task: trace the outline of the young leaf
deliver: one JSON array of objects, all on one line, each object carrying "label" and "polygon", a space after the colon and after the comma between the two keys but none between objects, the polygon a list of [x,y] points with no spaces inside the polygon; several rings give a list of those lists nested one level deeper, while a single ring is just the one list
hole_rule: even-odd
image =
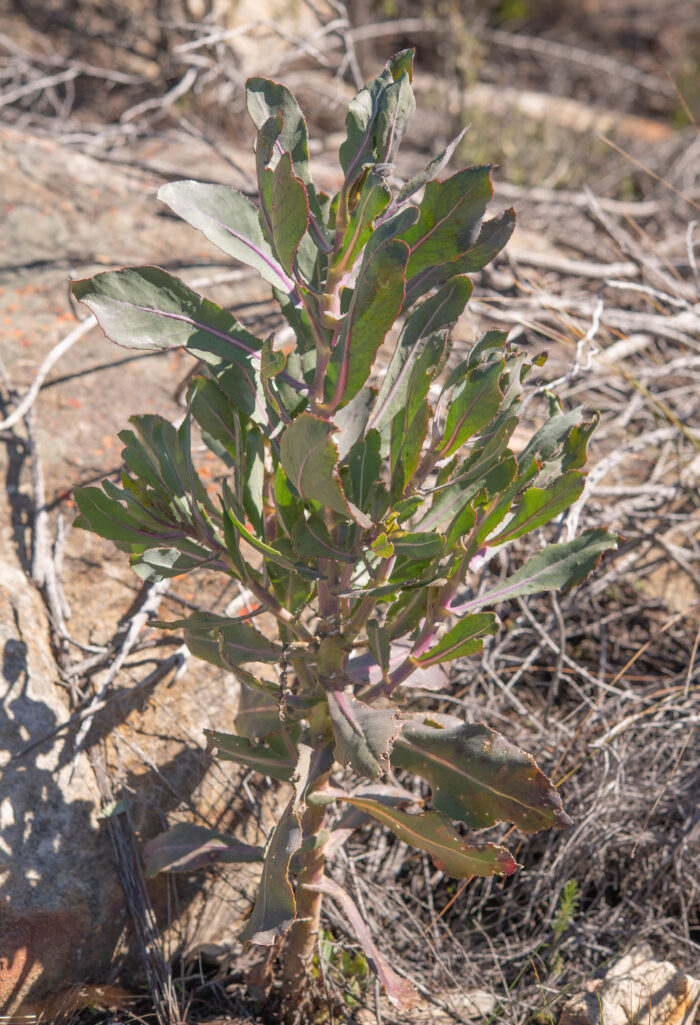
[{"label": "young leaf", "polygon": [[190,871],[215,863],[236,863],[257,862],[263,860],[263,848],[249,845],[208,828],[188,823],[178,823],[168,831],[160,834],[148,842],[143,849],[146,877],[150,879],[162,871]]},{"label": "young leaf", "polygon": [[572,822],[564,812],[556,789],[538,767],[532,757],[510,743],[498,733],[481,723],[458,723],[447,728],[437,728],[424,716],[425,722],[415,720],[404,724],[392,750],[392,764],[421,776],[430,783],[434,806],[452,819],[460,819],[473,828],[487,828],[499,821],[512,822],[526,833],[550,827],[565,828]]},{"label": "young leaf", "polygon": [[472,875],[489,876],[496,874],[512,874],[518,866],[509,851],[504,847],[490,843],[475,845],[464,841],[446,816],[436,811],[410,814],[366,798],[346,797],[347,802],[367,813],[392,830],[397,837],[408,845],[425,851],[431,855],[437,867],[453,878],[464,878]]},{"label": "young leaf", "polygon": [[458,658],[466,657],[482,650],[484,637],[496,633],[500,624],[496,616],[492,613],[483,613],[464,617],[441,638],[438,643],[417,658],[418,663],[424,666],[428,666]]}]

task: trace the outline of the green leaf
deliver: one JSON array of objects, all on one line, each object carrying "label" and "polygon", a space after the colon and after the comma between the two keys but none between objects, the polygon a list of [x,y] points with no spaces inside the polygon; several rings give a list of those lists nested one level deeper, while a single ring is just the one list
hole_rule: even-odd
[{"label": "green leaf", "polygon": [[500,624],[494,613],[483,613],[464,617],[441,638],[436,645],[416,658],[423,667],[454,659],[469,656],[482,650],[484,637],[496,633]]},{"label": "green leaf", "polygon": [[407,318],[381,385],[370,421],[371,426],[379,428],[392,421],[395,415],[405,407],[409,397],[415,402],[425,397],[429,384],[442,366],[447,354],[449,331],[462,313],[472,291],[472,283],[467,277],[457,277],[450,281],[435,295],[426,300]]},{"label": "green leaf", "polygon": [[348,460],[348,493],[353,503],[362,510],[366,509],[372,486],[378,480],[382,466],[381,441],[379,434],[376,430],[369,430],[364,438],[357,441],[350,452]]},{"label": "green leaf", "polygon": [[230,256],[254,269],[271,285],[288,293],[293,292],[294,284],[275,257],[262,232],[256,207],[239,192],[227,186],[188,181],[166,183],[158,192],[158,197],[183,219],[199,230],[215,245]]},{"label": "green leaf", "polygon": [[263,851],[262,847],[248,845],[231,837],[208,828],[187,823],[178,823],[174,827],[150,840],[143,848],[146,878],[152,878],[161,871],[190,871],[215,863],[246,863],[262,861]]},{"label": "green leaf", "polygon": [[98,487],[83,487],[75,489],[75,498],[80,514],[74,523],[77,527],[91,530],[100,536],[118,543],[126,544],[140,552],[149,547],[156,547],[161,543],[180,536],[182,532],[172,529],[163,535],[159,531],[160,524],[144,510],[143,519],[137,519],[128,513],[121,503],[110,498]]},{"label": "green leaf", "polygon": [[452,393],[443,436],[439,448],[441,458],[445,458],[457,451],[465,441],[486,426],[498,412],[503,398],[499,385],[499,380],[505,364],[503,359],[485,366],[479,366],[467,371]]},{"label": "green leaf", "polygon": [[131,556],[129,561],[132,569],[140,579],[152,581],[161,581],[168,578],[179,576],[194,569],[206,567],[207,563],[214,561],[218,557],[202,547],[199,554],[195,555],[181,552],[173,548],[154,548],[140,554]]},{"label": "green leaf", "polygon": [[280,459],[283,470],[298,493],[305,499],[316,502],[339,513],[347,519],[352,516],[339,480],[337,467],[338,461],[337,449],[329,437],[334,429],[333,425],[308,413],[302,413],[284,429],[280,446]]},{"label": "green leaf", "polygon": [[487,828],[500,821],[512,822],[525,833],[553,826],[561,829],[572,823],[564,812],[556,789],[538,767],[531,755],[514,746],[498,733],[481,723],[459,723],[443,729],[431,724],[425,715],[426,722],[415,721],[405,723],[392,751],[392,764],[421,776],[431,785],[433,805],[450,818],[465,821],[471,828]]},{"label": "green leaf", "polygon": [[292,266],[299,244],[307,229],[309,217],[309,210],[306,192],[302,180],[293,174],[291,155],[284,152],[276,165],[273,176],[270,213],[271,228],[276,252],[281,264],[289,275],[292,271]]},{"label": "green leaf", "polygon": [[466,252],[477,239],[486,207],[493,193],[490,177],[491,166],[464,168],[443,182],[431,181],[427,183],[419,208],[420,212],[418,222],[401,237],[408,243],[411,252],[406,276],[410,279],[426,269],[431,269],[456,259]]},{"label": "green leaf", "polygon": [[351,399],[365,384],[379,348],[396,319],[403,303],[406,261],[408,257],[408,247],[401,241],[392,240],[377,249],[370,260],[364,260],[344,323],[340,339],[328,365],[326,398],[338,405]]},{"label": "green leaf", "polygon": [[224,482],[223,495],[225,506],[225,510],[227,517],[238,533],[254,548],[272,563],[285,569],[290,570],[312,579],[316,579],[318,574],[303,564],[289,559],[281,551],[265,542],[248,530],[235,508],[235,503],[232,494]]},{"label": "green leaf", "polygon": [[390,460],[392,474],[391,479],[391,496],[393,501],[398,501],[417,470],[420,460],[422,448],[428,431],[429,419],[429,411],[427,402],[422,402],[414,413],[410,401],[403,410],[396,414],[391,429]]},{"label": "green leaf", "polygon": [[350,401],[334,414],[334,423],[338,430],[336,441],[340,461],[344,461],[352,448],[364,436],[372,407],[376,396],[375,390],[368,387],[362,387]]},{"label": "green leaf", "polygon": [[315,515],[311,515],[308,520],[300,518],[295,525],[292,537],[292,542],[295,552],[303,558],[309,560],[327,559],[354,564],[355,558],[353,553],[342,548],[331,539],[326,526],[322,519]]},{"label": "green leaf", "polygon": [[516,511],[505,527],[495,536],[484,535],[485,541],[488,545],[499,545],[528,533],[548,522],[573,504],[580,495],[585,485],[585,475],[579,471],[573,470],[558,478],[550,487],[541,489],[536,487],[526,490],[519,501]]},{"label": "green leaf", "polygon": [[450,611],[456,614],[473,611],[503,601],[536,593],[560,589],[580,583],[594,570],[603,552],[616,546],[619,539],[617,535],[603,529],[590,529],[571,541],[547,546],[526,562],[519,570],[476,598],[452,607]]},{"label": "green leaf", "polygon": [[184,346],[199,358],[209,362],[212,356],[252,369],[251,357],[255,357],[262,344],[259,339],[244,329],[232,315],[195,292],[178,279],[159,268],[145,266],[101,273],[91,278],[73,282],[71,287],[76,299],[88,306],[107,336],[119,345],[139,349],[164,349]]},{"label": "green leaf", "polygon": [[410,814],[365,798],[350,797],[342,799],[367,813],[387,827],[403,842],[430,854],[438,868],[454,878],[464,878],[472,875],[489,876],[496,874],[512,874],[518,866],[509,851],[504,847],[490,843],[476,845],[464,841],[446,816],[436,811],[430,811],[419,814]]},{"label": "green leaf", "polygon": [[377,778],[387,770],[391,745],[400,728],[400,724],[395,709],[378,709],[366,704],[355,697],[350,690],[327,690],[328,707],[336,743],[335,759],[342,764],[349,764],[354,771],[371,778]]},{"label": "green leaf", "polygon": [[441,535],[430,532],[414,532],[408,533],[398,532],[391,535],[392,544],[397,555],[403,555],[415,560],[426,560],[435,558],[441,554],[444,547],[444,539]]},{"label": "green leaf", "polygon": [[[282,649],[256,630],[247,622],[223,617],[207,612],[196,612],[184,619],[157,622],[159,628],[170,630],[183,629],[185,642],[193,654],[224,667],[258,661],[275,662],[279,660]],[[221,653],[219,658],[207,658],[212,648],[200,646],[200,642],[213,642],[220,642]]]},{"label": "green leaf", "polygon": [[408,280],[405,307],[410,306],[416,299],[430,290],[439,287],[454,276],[475,273],[485,266],[504,248],[514,231],[516,218],[513,209],[507,211],[484,223],[475,242],[457,258],[427,266],[413,277]]},{"label": "green leaf", "polygon": [[255,744],[244,737],[206,729],[208,751],[213,751],[219,760],[232,761],[245,765],[264,775],[284,781],[290,780],[295,766],[295,759],[290,752],[285,756],[265,744]]}]

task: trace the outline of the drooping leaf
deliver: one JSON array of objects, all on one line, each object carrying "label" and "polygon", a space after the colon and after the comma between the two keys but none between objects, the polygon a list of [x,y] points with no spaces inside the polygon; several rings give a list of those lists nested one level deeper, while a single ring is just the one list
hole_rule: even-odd
[{"label": "drooping leaf", "polygon": [[161,871],[180,872],[190,871],[215,863],[225,864],[258,862],[263,860],[263,848],[246,844],[231,837],[202,826],[186,823],[178,823],[168,831],[160,834],[148,842],[143,849],[146,878],[152,878]]},{"label": "drooping leaf", "polygon": [[[183,629],[185,642],[193,654],[219,665],[222,657],[226,659],[223,666],[243,664],[256,661],[275,662],[279,660],[282,649],[245,621],[233,620],[212,613],[196,612],[186,618],[164,622],[160,620],[157,625],[162,629]],[[219,658],[207,658],[215,653],[204,642],[221,644],[222,654]]]},{"label": "drooping leaf", "polygon": [[243,195],[227,186],[188,181],[166,183],[158,192],[158,197],[177,214],[204,234],[210,241],[228,255],[254,269],[271,285],[288,293],[293,292],[294,284],[275,257],[262,232],[256,207]]},{"label": "drooping leaf", "polygon": [[238,706],[234,720],[236,730],[238,735],[254,743],[267,736],[280,730],[282,726],[279,714],[279,702],[277,698],[259,686],[253,687],[241,682]]},{"label": "drooping leaf", "polygon": [[391,967],[376,945],[363,917],[349,895],[331,877],[325,876],[312,888],[330,897],[337,905],[349,923],[368,960],[370,966],[384,986],[388,998],[393,1005],[403,1011],[409,1010],[418,1003],[419,997],[412,983],[398,975]]},{"label": "drooping leaf", "polygon": [[520,569],[478,597],[452,606],[451,611],[456,614],[474,611],[489,605],[515,598],[571,586],[580,583],[594,570],[603,552],[615,547],[619,539],[617,535],[607,530],[598,528],[585,531],[570,542],[549,545],[528,560]]},{"label": "drooping leaf", "polygon": [[266,845],[260,886],[252,912],[239,938],[242,943],[251,942],[268,947],[288,931],[296,917],[296,903],[289,877],[290,862],[301,846],[302,840],[300,817],[303,811],[305,794],[309,779],[312,751],[305,744],[300,744],[292,781],[294,785],[294,794],[277,824],[271,832]]},{"label": "drooping leaf", "polygon": [[484,637],[496,633],[500,625],[496,616],[492,613],[481,613],[476,615],[465,616],[453,627],[445,633],[438,643],[425,652],[417,656],[417,661],[421,664],[427,666],[471,655],[481,651]]},{"label": "drooping leaf", "polygon": [[379,709],[366,704],[355,697],[350,689],[327,691],[328,707],[336,743],[335,758],[342,764],[350,764],[355,771],[371,778],[377,778],[386,771],[391,746],[400,726],[396,712],[393,708]]},{"label": "drooping leaf", "polygon": [[454,878],[464,878],[472,875],[489,876],[496,874],[511,875],[518,866],[509,851],[502,846],[490,843],[482,844],[471,844],[462,839],[446,815],[436,811],[411,814],[366,798],[349,797],[345,799],[355,807],[361,809],[392,830],[399,839],[411,846],[430,854],[438,868]]},{"label": "drooping leaf", "polygon": [[296,904],[293,890],[288,875],[291,858],[301,846],[302,838],[300,826],[294,811],[294,799],[292,799],[270,835],[265,850],[263,869],[258,894],[250,916],[239,938],[241,943],[250,942],[268,947],[289,931],[296,918]]},{"label": "drooping leaf", "polygon": [[572,823],[564,811],[556,789],[538,767],[532,757],[509,742],[498,733],[481,723],[458,723],[440,729],[423,716],[424,722],[417,720],[405,723],[392,751],[392,764],[423,777],[431,786],[433,804],[450,818],[462,820],[474,828],[486,828],[500,821],[512,822],[525,832],[532,832],[553,826],[561,829]]}]

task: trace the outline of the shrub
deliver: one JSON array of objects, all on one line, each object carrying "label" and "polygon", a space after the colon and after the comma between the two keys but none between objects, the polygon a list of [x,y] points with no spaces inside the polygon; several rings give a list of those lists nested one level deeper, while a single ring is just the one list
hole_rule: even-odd
[{"label": "shrub", "polygon": [[[505,332],[490,330],[452,361],[452,329],[473,291],[470,278],[504,246],[514,227],[514,212],[483,221],[492,190],[489,166],[470,167],[439,180],[456,142],[396,192],[389,187],[394,157],[414,108],[411,51],[398,54],[351,102],[339,156],[344,182],[334,197],[317,190],[310,175],[306,124],[293,96],[282,85],[256,78],[247,83],[248,108],[255,124],[259,208],[231,187],[187,181],[166,184],[159,198],[229,255],[255,269],[271,286],[287,327],[267,339],[254,336],[231,314],[156,266],[101,273],[72,287],[116,343],[135,348],[185,347],[204,367],[189,389],[186,416],[178,428],[156,415],[137,415],[123,434],[123,481],[78,490],[79,523],[129,551],[133,571],[148,581],[204,570],[238,581],[275,627],[258,629],[250,613],[231,618],[205,610],[158,626],[183,632],[192,653],[237,676],[241,703],[227,715],[227,731],[207,731],[210,751],[291,786],[287,805],[263,849],[183,823],[149,843],[145,853],[149,871],[189,869],[211,862],[262,861],[261,888],[240,940],[268,946],[285,936],[282,973],[293,1001],[305,986],[315,953],[324,896],[335,902],[394,1002],[408,1007],[416,994],[380,954],[356,906],[326,869],[353,829],[378,821],[456,878],[514,872],[517,864],[505,846],[466,839],[455,820],[474,830],[509,821],[524,832],[569,825],[557,791],[529,756],[484,724],[406,710],[405,694],[410,685],[441,691],[448,662],[476,654],[500,626],[493,607],[504,601],[581,582],[616,538],[604,529],[589,530],[567,543],[548,543],[503,579],[488,578],[489,556],[562,514],[582,494],[587,443],[596,423],[552,403],[548,419],[516,456],[510,448],[527,378],[542,363],[509,344]],[[192,429],[226,466],[220,492],[212,498],[192,465]],[[399,780],[416,773],[431,790],[429,810]],[[377,356],[385,341],[392,346],[387,365]]]}]

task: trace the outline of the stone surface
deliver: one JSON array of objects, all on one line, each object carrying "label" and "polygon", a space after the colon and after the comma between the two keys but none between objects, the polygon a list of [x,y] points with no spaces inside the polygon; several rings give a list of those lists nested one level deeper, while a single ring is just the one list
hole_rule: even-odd
[{"label": "stone surface", "polygon": [[693,1025],[700,1005],[700,980],[684,974],[671,963],[655,959],[654,952],[648,944],[640,944],[624,956],[601,978],[588,983],[585,992],[568,1002],[563,1009],[559,1019],[559,1025],[600,1025],[601,1020],[607,1025]]},{"label": "stone surface", "polygon": [[[130,922],[91,764],[83,754],[72,773],[74,728],[52,735],[71,715],[68,693],[60,684],[43,600],[28,578],[33,499],[28,450],[21,422],[0,448],[0,654],[3,659],[0,692],[0,1016],[69,987],[139,981],[140,961]],[[122,262],[160,263],[191,278],[231,267],[198,233],[162,213],[155,199],[157,175],[114,166],[12,128],[0,131],[5,216],[0,277],[1,356],[12,384],[23,393],[44,356],[76,323],[68,298],[68,270],[80,277]],[[275,806],[252,808],[235,766],[214,765],[204,750],[204,727],[228,728],[235,712],[236,690],[230,678],[204,663],[188,662],[184,675],[134,690],[155,667],[153,651],[119,674],[110,693],[118,697],[96,716],[88,736],[89,745],[104,741],[110,778],[128,795],[136,848],[179,818],[234,831],[252,843],[260,840]],[[147,411],[174,417],[181,413],[173,392],[193,362],[179,353],[146,356],[118,349],[93,330],[57,364],[35,405],[36,438],[43,465],[51,530],[59,509],[68,525],[74,517],[71,488],[113,470],[119,462],[118,433],[133,413]],[[257,875],[253,865],[153,880],[148,888],[163,935],[165,957],[204,943],[232,943],[248,910]],[[83,531],[70,531],[64,549],[63,585],[73,613],[67,623],[71,635],[83,644],[107,644],[134,602],[140,586],[121,551]],[[218,301],[256,302],[263,294],[250,279],[212,294]],[[160,610],[166,618],[182,615],[183,605],[165,601]],[[65,655],[75,663],[85,654],[68,644]],[[194,597],[182,586],[184,601]],[[99,687],[104,671],[92,680]]]}]

